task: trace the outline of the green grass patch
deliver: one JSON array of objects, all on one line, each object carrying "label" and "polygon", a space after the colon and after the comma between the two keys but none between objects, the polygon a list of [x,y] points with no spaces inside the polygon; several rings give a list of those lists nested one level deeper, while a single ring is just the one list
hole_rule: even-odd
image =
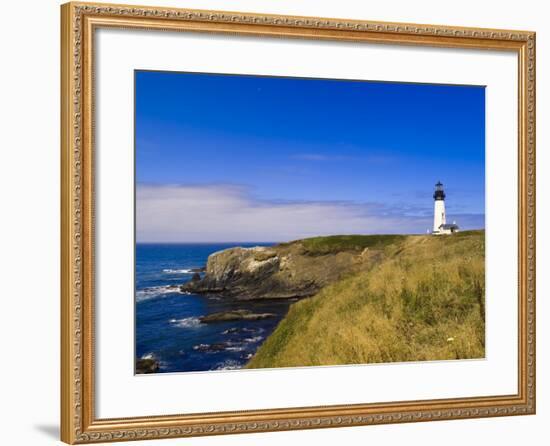
[{"label": "green grass patch", "polygon": [[315,237],[297,241],[303,246],[305,254],[314,256],[317,255],[324,255],[336,253],[344,251],[361,251],[367,248],[382,248],[389,245],[394,244],[405,239],[410,236],[400,235],[393,235],[342,235]]}]

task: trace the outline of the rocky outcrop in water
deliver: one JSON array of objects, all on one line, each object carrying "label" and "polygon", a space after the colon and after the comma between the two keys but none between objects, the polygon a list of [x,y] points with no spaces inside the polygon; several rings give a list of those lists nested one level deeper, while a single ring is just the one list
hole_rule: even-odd
[{"label": "rocky outcrop in water", "polygon": [[221,322],[241,320],[258,320],[270,318],[277,316],[273,313],[253,313],[252,311],[244,309],[238,309],[240,310],[235,310],[224,312],[213,313],[199,318],[201,323],[206,323]]},{"label": "rocky outcrop in water", "polygon": [[158,372],[159,368],[159,363],[155,359],[148,358],[144,359],[140,359],[136,361],[136,374],[147,374],[154,373]]}]

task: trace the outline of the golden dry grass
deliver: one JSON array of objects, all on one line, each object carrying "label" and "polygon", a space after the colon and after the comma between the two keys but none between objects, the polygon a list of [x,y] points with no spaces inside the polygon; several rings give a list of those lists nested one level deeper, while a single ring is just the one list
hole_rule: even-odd
[{"label": "golden dry grass", "polygon": [[303,366],[478,358],[485,356],[484,296],[485,292],[484,231],[471,231],[450,236],[408,236],[380,248],[383,253],[369,271],[356,274],[327,287],[311,298],[300,301],[292,305],[288,314],[247,365],[250,368]]}]

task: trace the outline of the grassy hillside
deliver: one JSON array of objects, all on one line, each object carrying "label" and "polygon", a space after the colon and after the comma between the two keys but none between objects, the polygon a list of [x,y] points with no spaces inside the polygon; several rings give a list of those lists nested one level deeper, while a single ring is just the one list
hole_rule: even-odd
[{"label": "grassy hillside", "polygon": [[359,252],[367,248],[375,248],[379,249],[397,242],[404,240],[408,236],[400,235],[343,235],[339,236],[314,237],[298,241],[303,246],[304,254],[313,255],[322,255],[333,254],[341,252]]},{"label": "grassy hillside", "polygon": [[484,305],[485,283],[484,256],[484,231],[468,231],[449,236],[364,236],[320,237],[300,241],[310,255],[322,255],[344,249],[376,251],[378,255],[368,257],[373,264],[365,271],[354,274],[324,288],[316,295],[293,304],[288,314],[247,365],[248,368],[306,366],[472,358],[484,357]]}]

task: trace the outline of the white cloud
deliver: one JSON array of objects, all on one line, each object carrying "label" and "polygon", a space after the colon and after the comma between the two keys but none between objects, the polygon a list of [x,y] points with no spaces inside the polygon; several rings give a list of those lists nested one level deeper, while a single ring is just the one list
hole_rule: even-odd
[{"label": "white cloud", "polygon": [[349,202],[277,202],[256,200],[248,194],[246,188],[229,185],[188,186],[177,185],[137,185],[136,216],[137,238],[138,242],[206,242],[285,241],[320,235],[341,234],[424,232],[431,225],[431,216],[404,216],[394,209],[377,204],[365,204]]},{"label": "white cloud", "polygon": [[391,162],[396,162],[398,159],[394,156],[390,154],[374,153],[360,156],[342,155],[327,154],[321,153],[311,152],[309,153],[300,153],[292,155],[290,158],[294,160],[304,161],[323,162],[353,161],[360,161],[373,164],[385,164]]},{"label": "white cloud", "polygon": [[317,153],[302,153],[291,156],[291,160],[292,159],[307,161],[336,161],[349,160],[354,158],[346,156],[338,155],[329,155]]}]

